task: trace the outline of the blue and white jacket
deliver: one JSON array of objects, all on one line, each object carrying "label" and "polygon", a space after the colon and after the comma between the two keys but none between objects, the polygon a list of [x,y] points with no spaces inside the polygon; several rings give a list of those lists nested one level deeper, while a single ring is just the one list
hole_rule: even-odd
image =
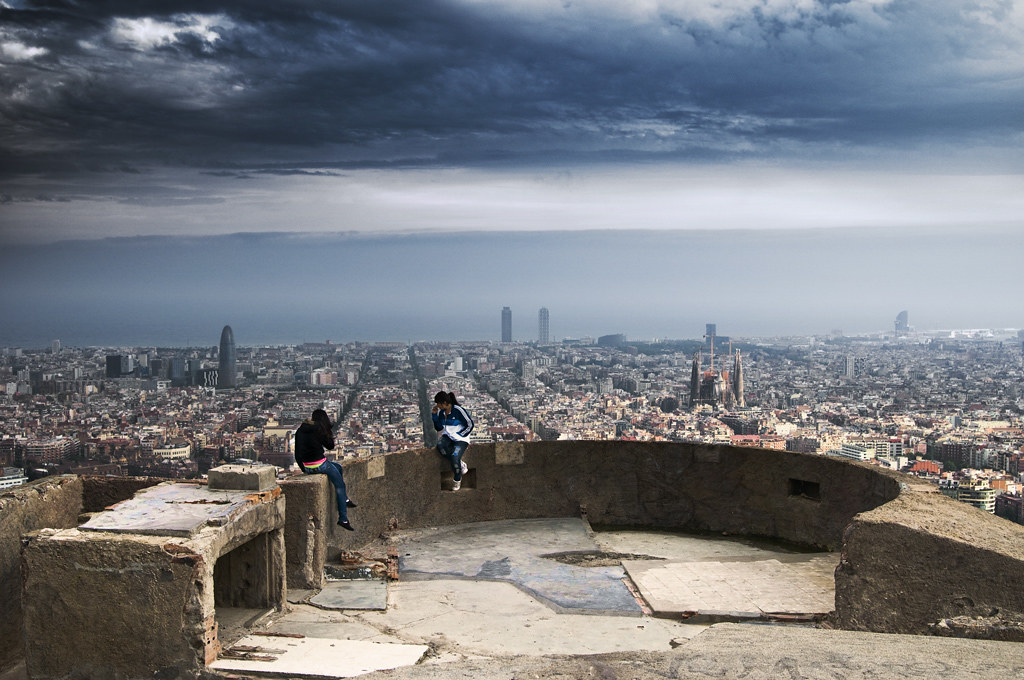
[{"label": "blue and white jacket", "polygon": [[470,442],[469,436],[474,427],[474,421],[466,410],[461,405],[452,405],[451,412],[447,414],[443,409],[431,414],[435,430],[442,431],[453,440]]}]

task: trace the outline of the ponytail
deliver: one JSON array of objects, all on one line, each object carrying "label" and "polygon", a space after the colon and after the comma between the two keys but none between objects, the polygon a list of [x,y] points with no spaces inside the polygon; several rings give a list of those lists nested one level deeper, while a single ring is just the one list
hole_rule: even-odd
[{"label": "ponytail", "polygon": [[434,403],[440,404],[441,403],[449,403],[453,405],[459,405],[453,392],[446,392],[442,390],[437,393],[434,398]]}]

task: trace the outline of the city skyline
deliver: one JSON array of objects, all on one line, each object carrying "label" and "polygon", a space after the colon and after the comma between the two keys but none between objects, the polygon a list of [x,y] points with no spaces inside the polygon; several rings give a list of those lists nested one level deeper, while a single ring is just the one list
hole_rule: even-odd
[{"label": "city skyline", "polygon": [[[517,339],[535,338],[532,316],[542,304],[557,320],[553,336],[560,338],[626,333],[629,338],[700,338],[710,320],[729,336],[826,335],[837,328],[851,335],[881,331],[892,333],[895,315],[907,309],[913,326],[921,330],[1022,327],[1020,312],[1006,302],[1024,245],[1024,235],[1011,230],[955,237],[860,230],[811,237],[801,232],[658,232],[521,233],[395,236],[252,234],[202,238],[162,237],[75,242],[60,246],[25,246],[0,249],[0,315],[8,321],[0,329],[0,346],[48,346],[55,339],[78,346],[216,344],[216,330],[230,324],[240,345],[335,341],[499,340],[498,312],[503,305],[520,311]],[[437,266],[451,267],[451,272],[438,279]]]},{"label": "city skyline", "polygon": [[[880,231],[813,238],[792,232],[734,234],[725,240],[716,232],[596,232],[585,234],[493,234],[399,237],[244,235],[221,237],[120,239],[0,250],[0,315],[9,320],[0,330],[0,345],[47,346],[55,337],[74,345],[142,344],[195,344],[228,322],[242,345],[314,342],[500,339],[496,313],[504,305],[529,316],[542,304],[557,317],[557,338],[626,333],[632,338],[699,338],[712,318],[732,336],[823,335],[837,328],[851,334],[892,330],[896,313],[907,309],[917,329],[1022,327],[1020,313],[1004,300],[1013,283],[1017,253],[1024,252],[1024,235],[1013,232],[942,240]],[[438,283],[447,293],[425,293],[424,281],[434,282],[433,263],[447,261],[454,248],[462,252],[450,276]],[[458,301],[455,311],[438,303],[449,296]],[[643,258],[643,268],[626,264]],[[766,258],[769,245],[778,251]]]}]

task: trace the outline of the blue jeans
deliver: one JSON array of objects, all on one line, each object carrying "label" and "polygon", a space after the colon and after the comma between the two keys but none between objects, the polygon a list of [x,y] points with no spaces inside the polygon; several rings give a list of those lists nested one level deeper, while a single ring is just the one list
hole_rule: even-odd
[{"label": "blue jeans", "polygon": [[457,441],[452,439],[446,435],[442,435],[439,439],[436,448],[440,454],[448,460],[452,468],[454,481],[459,482],[462,478],[462,457],[468,447],[469,443],[464,441]]},{"label": "blue jeans", "polygon": [[343,522],[347,522],[347,508],[346,504],[348,500],[347,491],[343,476],[343,472],[341,464],[335,461],[328,460],[316,468],[307,468],[303,467],[304,472],[308,474],[326,474],[331,482],[335,487],[339,517],[339,521]]}]

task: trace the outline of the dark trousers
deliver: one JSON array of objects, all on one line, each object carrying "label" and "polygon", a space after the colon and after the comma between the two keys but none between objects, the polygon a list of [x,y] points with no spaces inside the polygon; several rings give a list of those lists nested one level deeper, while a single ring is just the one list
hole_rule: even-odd
[{"label": "dark trousers", "polygon": [[462,458],[469,444],[464,441],[457,441],[452,439],[446,435],[442,435],[439,439],[438,443],[436,447],[439,453],[448,460],[452,468],[454,481],[460,482],[462,478]]},{"label": "dark trousers", "polygon": [[331,482],[335,487],[339,517],[339,521],[347,522],[347,508],[346,504],[348,500],[346,485],[344,481],[342,467],[339,462],[327,460],[317,468],[303,468],[307,474],[326,474]]}]

